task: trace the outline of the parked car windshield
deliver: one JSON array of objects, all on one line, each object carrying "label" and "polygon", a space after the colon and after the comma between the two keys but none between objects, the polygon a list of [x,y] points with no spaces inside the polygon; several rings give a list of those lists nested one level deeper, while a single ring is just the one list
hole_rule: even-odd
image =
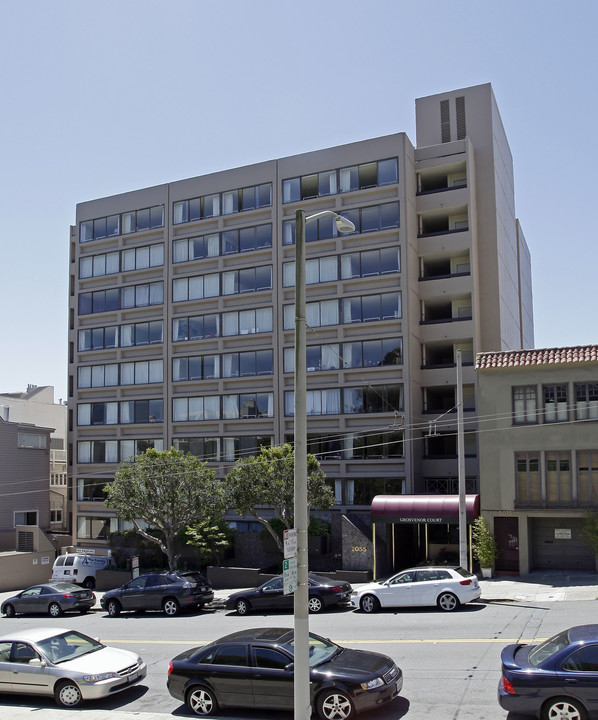
[{"label": "parked car windshield", "polygon": [[58,635],[44,639],[38,643],[39,647],[46,656],[55,664],[69,661],[86,654],[102,649],[104,646],[99,642],[87,636],[75,631],[69,631]]},{"label": "parked car windshield", "polygon": [[568,630],[565,630],[533,648],[529,654],[529,663],[536,667],[540,665],[555,653],[561,650],[569,645],[569,641]]},{"label": "parked car windshield", "polygon": [[[342,651],[342,648],[330,641],[316,635],[309,634],[309,663],[310,667],[313,667],[329,660],[338,653]],[[291,640],[288,645],[293,649],[294,642]]]}]

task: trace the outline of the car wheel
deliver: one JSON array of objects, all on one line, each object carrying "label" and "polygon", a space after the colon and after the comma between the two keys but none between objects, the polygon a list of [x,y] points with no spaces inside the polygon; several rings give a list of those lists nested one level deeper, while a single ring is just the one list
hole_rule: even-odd
[{"label": "car wheel", "polygon": [[48,614],[52,617],[58,617],[61,615],[62,611],[60,605],[54,602],[49,605],[48,610]]},{"label": "car wheel", "polygon": [[352,702],[344,692],[333,689],[324,691],[318,696],[317,703],[318,714],[322,720],[347,720],[354,716],[354,710]]},{"label": "car wheel", "polygon": [[309,612],[314,614],[319,613],[323,610],[324,606],[323,602],[320,598],[316,596],[311,596],[308,601],[308,608]]},{"label": "car wheel", "polygon": [[367,594],[362,597],[360,602],[360,606],[363,612],[368,613],[372,613],[377,612],[380,608],[380,602],[376,596]]},{"label": "car wheel", "polygon": [[164,613],[168,616],[174,616],[179,613],[180,607],[178,601],[174,598],[167,598],[163,603],[163,609]]},{"label": "car wheel", "polygon": [[576,700],[565,697],[558,697],[550,700],[545,703],[542,709],[542,720],[583,720],[587,717],[584,707]]},{"label": "car wheel", "polygon": [[60,706],[71,708],[78,706],[82,700],[81,692],[77,684],[72,681],[64,680],[56,685],[54,693],[55,700]]},{"label": "car wheel", "polygon": [[460,604],[458,599],[453,593],[449,592],[445,592],[438,596],[437,603],[438,608],[444,611],[448,612],[456,610]]},{"label": "car wheel", "polygon": [[94,578],[90,577],[87,577],[83,583],[83,587],[87,589],[94,590],[95,588],[95,582]]},{"label": "car wheel", "polygon": [[122,610],[120,603],[116,600],[113,599],[108,601],[107,607],[107,611],[110,617],[114,617],[118,616]]},{"label": "car wheel", "polygon": [[6,604],[3,610],[4,615],[8,618],[10,618],[14,617],[16,613],[15,610],[14,606],[10,604]]},{"label": "car wheel", "polygon": [[192,712],[201,716],[207,716],[216,712],[218,708],[217,700],[211,690],[204,687],[197,687],[190,689],[186,696],[186,703]]},{"label": "car wheel", "polygon": [[251,608],[250,604],[247,600],[243,599],[239,599],[236,603],[235,608],[238,615],[245,615],[249,613]]}]

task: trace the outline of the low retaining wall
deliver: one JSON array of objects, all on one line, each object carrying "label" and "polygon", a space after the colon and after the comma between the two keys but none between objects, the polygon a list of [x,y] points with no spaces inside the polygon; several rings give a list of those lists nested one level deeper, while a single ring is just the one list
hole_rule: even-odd
[{"label": "low retaining wall", "polygon": [[[208,566],[207,575],[214,589],[228,589],[256,587],[277,575],[262,572],[257,568],[219,567]],[[335,571],[317,571],[320,575],[341,581],[353,583],[361,583],[370,582],[372,575],[371,571],[350,571],[339,570]]]}]

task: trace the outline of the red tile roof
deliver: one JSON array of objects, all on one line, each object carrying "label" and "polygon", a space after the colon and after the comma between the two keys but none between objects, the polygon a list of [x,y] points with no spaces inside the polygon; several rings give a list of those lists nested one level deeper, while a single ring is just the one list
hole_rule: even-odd
[{"label": "red tile roof", "polygon": [[478,353],[476,359],[476,370],[484,369],[505,368],[539,365],[570,364],[575,363],[598,362],[598,345],[585,345],[583,346],[521,350],[494,352]]}]

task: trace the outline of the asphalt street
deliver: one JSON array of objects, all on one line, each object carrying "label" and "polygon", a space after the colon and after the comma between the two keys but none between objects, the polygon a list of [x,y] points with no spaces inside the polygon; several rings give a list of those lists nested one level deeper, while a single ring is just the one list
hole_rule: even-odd
[{"label": "asphalt street", "polygon": [[[314,632],[328,635],[339,643],[390,654],[405,671],[405,685],[401,697],[384,707],[359,716],[361,720],[428,720],[432,717],[449,720],[523,720],[523,716],[504,713],[496,701],[496,684],[500,675],[498,660],[502,646],[519,638],[532,641],[577,622],[591,622],[598,593],[598,576],[591,574],[536,573],[524,578],[500,578],[481,581],[482,602],[451,616],[457,622],[447,622],[447,616],[434,610],[411,613],[400,611],[368,616],[358,613],[328,613],[312,617],[310,624]],[[68,710],[57,707],[51,698],[32,699],[24,696],[2,695],[2,720],[33,720],[42,713],[44,720],[71,720],[80,714],[87,720],[162,720],[189,716],[187,709],[169,696],[165,686],[166,660],[199,638],[218,637],[241,619],[220,609],[230,590],[218,590],[213,615],[199,614],[194,625],[194,638],[189,637],[189,625],[157,616],[149,620],[147,615],[130,616],[129,623],[107,618],[99,607],[89,618],[91,635],[100,627],[102,639],[109,643],[138,649],[151,666],[145,683],[102,702],[90,703],[78,709]],[[292,614],[256,615],[249,622],[254,625],[292,625]],[[262,720],[264,712],[242,710],[216,714],[217,720]],[[57,621],[39,618],[23,619],[28,625],[54,623],[69,626],[69,615]],[[291,713],[267,712],[267,720],[289,720]],[[0,633],[20,620],[0,618]],[[73,615],[73,623],[85,632],[85,618]],[[0,601],[12,594],[0,593]],[[420,624],[425,620],[425,632]]]}]

